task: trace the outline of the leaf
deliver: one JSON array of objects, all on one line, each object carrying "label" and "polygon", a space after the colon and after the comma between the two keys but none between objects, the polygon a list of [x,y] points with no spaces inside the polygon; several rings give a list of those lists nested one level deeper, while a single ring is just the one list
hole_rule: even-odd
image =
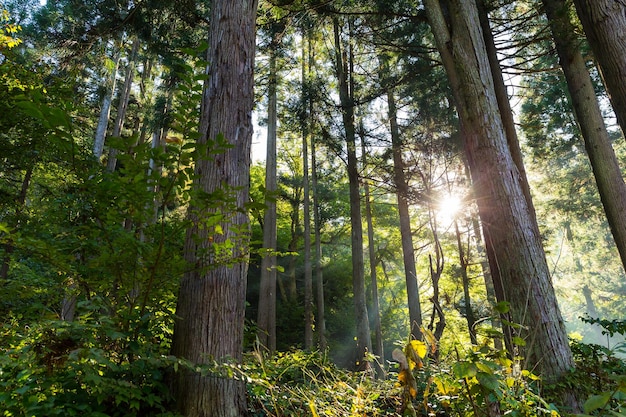
[{"label": "leaf", "polygon": [[603,407],[608,403],[611,397],[611,392],[606,392],[596,395],[591,395],[584,404],[583,407],[585,413],[590,413],[593,411]]},{"label": "leaf", "polygon": [[427,346],[424,342],[417,340],[411,340],[410,345],[419,358],[425,358],[427,354],[428,348],[427,350]]},{"label": "leaf", "polygon": [[494,305],[494,309],[497,313],[504,314],[510,311],[510,303],[506,301],[502,301]]},{"label": "leaf", "polygon": [[460,361],[453,364],[452,369],[456,377],[461,378],[468,378],[472,377],[476,375],[477,371],[475,364],[465,361]]},{"label": "leaf", "polygon": [[20,107],[25,114],[42,121],[45,119],[43,115],[43,114],[39,108],[35,103],[28,101],[22,101],[24,102],[19,102],[15,104],[19,107]]}]

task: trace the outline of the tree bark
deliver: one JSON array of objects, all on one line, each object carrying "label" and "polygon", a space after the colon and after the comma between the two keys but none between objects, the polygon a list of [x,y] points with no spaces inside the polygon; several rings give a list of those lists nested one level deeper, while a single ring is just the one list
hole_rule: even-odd
[{"label": "tree bark", "polygon": [[624,80],[626,76],[626,0],[574,0],[575,5],[589,43],[600,68],[601,74],[613,108],[624,135],[626,135],[626,84]]},{"label": "tree bark", "polygon": [[547,14],[559,57],[561,67],[565,75],[572,104],[585,144],[585,148],[589,158],[605,213],[625,270],[626,268],[626,185],[622,176],[618,161],[611,143],[593,85],[584,61],[579,49],[574,27],[569,18],[569,8],[564,0],[544,0],[543,3]]},{"label": "tree bark", "polygon": [[365,289],[362,222],[358,166],[356,151],[356,140],[353,96],[349,84],[351,58],[348,53],[342,50],[338,17],[334,16],[333,20],[335,56],[335,68],[338,82],[339,96],[344,127],[347,152],[347,168],[349,184],[351,227],[353,292],[355,308],[355,315],[357,326],[357,338],[356,363],[359,368],[369,368],[369,364],[363,360],[367,353],[372,351],[369,321],[366,302]]},{"label": "tree bark", "polygon": [[451,82],[463,130],[464,146],[474,184],[479,213],[486,237],[490,238],[493,255],[490,259],[491,268],[499,270],[504,299],[510,302],[513,319],[523,326],[518,335],[526,340],[525,356],[528,369],[536,370],[549,382],[558,381],[574,366],[563,322],[554,291],[532,208],[525,197],[519,171],[511,155],[499,109],[475,0],[451,0],[445,2],[449,13],[447,22],[439,0],[425,0],[426,10],[436,42]]},{"label": "tree bark", "polygon": [[118,50],[115,55],[114,60],[114,68],[110,75],[110,79],[106,83],[105,87],[107,90],[103,98],[98,122],[95,135],[93,152],[95,156],[99,161],[103,153],[104,146],[110,113],[110,109],[116,86],[118,69],[119,69],[119,63],[121,56],[121,51]]},{"label": "tree bark", "polygon": [[[135,63],[140,42],[136,37],[133,42],[131,52],[128,57],[128,63],[125,72],[125,80],[123,88],[120,94],[116,118],[112,134],[113,137],[121,137],[121,134],[123,127],[130,96],[131,89],[134,77]],[[112,172],[116,170],[117,158],[118,149],[110,147],[107,162],[107,171]]]},{"label": "tree bark", "polygon": [[[369,185],[369,181],[365,180],[363,185],[365,202],[365,212],[367,228],[368,244],[368,250],[370,271],[371,309],[369,312],[372,318],[372,323],[374,327],[374,333],[375,337],[373,347],[373,353],[379,359],[375,363],[375,370],[377,378],[381,379],[385,379],[385,370],[382,364],[384,363],[384,343],[383,339],[378,288],[376,251],[375,246],[374,232],[371,197]],[[362,158],[364,169],[367,165],[367,150],[365,145],[364,134],[361,135]],[[361,132],[364,130],[360,127]]]},{"label": "tree bark", "polygon": [[393,162],[393,179],[396,190],[404,270],[407,293],[407,298],[409,313],[409,324],[410,338],[422,340],[422,319],[421,304],[417,279],[411,222],[408,199],[409,187],[405,176],[402,152],[402,141],[397,121],[397,109],[393,91],[391,88],[386,91],[388,114],[391,134]]},{"label": "tree bark", "polygon": [[263,250],[268,252],[262,258],[257,326],[259,330],[257,336],[260,344],[272,354],[276,348],[276,273],[277,259],[276,255],[277,243],[277,213],[276,202],[277,180],[277,91],[276,56],[274,48],[270,48],[269,55],[268,116],[266,155],[265,202],[266,207],[264,216],[263,231]]},{"label": "tree bark", "polygon": [[[173,340],[172,353],[196,364],[205,364],[214,361],[221,363],[231,360],[239,363],[242,357],[249,233],[248,215],[245,206],[248,199],[252,127],[251,114],[254,102],[253,87],[253,75],[255,48],[255,22],[257,6],[256,0],[238,2],[214,1],[211,8],[208,60],[208,78],[203,95],[199,144],[209,144],[209,152],[217,146],[220,151],[212,155],[206,155],[196,162],[194,187],[202,197],[202,205],[198,200],[190,207],[188,216],[191,224],[187,232],[184,250],[186,259],[191,268],[185,273],[180,286]],[[179,370],[174,382],[174,393],[180,413],[188,417],[237,417],[246,414],[246,392],[245,381],[219,374],[202,375],[190,370]],[[205,226],[207,218],[219,219],[220,228]],[[230,145],[227,149],[219,149],[221,138]]]}]

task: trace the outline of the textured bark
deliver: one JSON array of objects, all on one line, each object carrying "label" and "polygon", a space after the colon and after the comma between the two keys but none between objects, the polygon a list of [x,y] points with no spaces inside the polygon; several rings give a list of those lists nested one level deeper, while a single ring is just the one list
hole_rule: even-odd
[{"label": "textured bark", "polygon": [[[465,153],[469,163],[482,225],[494,251],[490,261],[491,267],[499,272],[504,299],[510,302],[513,319],[524,326],[518,335],[528,341],[524,352],[527,368],[537,371],[548,381],[554,381],[565,375],[574,365],[563,322],[549,275],[549,271],[532,208],[525,197],[519,171],[512,157],[500,114],[490,67],[475,2],[471,0],[451,0],[446,2],[450,21],[445,20],[439,0],[425,0],[426,9],[434,35],[453,89],[463,131]],[[451,33],[447,27],[455,28]]]},{"label": "textured bark", "polygon": [[422,340],[421,328],[422,324],[422,317],[420,296],[416,272],[415,256],[408,200],[409,188],[404,171],[404,164],[402,156],[402,142],[397,121],[397,110],[393,91],[389,90],[387,94],[388,113],[392,142],[393,166],[393,176],[397,199],[405,279],[406,283],[410,325],[410,335],[412,339]]},{"label": "textured bark", "polygon": [[[184,250],[186,259],[191,267],[181,280],[173,340],[172,353],[195,363],[240,361],[242,356],[249,232],[248,216],[244,206],[248,199],[251,138],[252,140],[253,76],[255,45],[255,22],[257,6],[256,0],[212,2],[211,10],[208,59],[210,65],[202,105],[199,143],[210,143],[221,135],[232,147],[198,161],[195,168],[196,180],[193,186],[212,204],[190,206],[189,219],[192,224],[188,230]],[[203,375],[180,369],[174,380],[174,393],[180,412],[186,416],[236,417],[246,414],[246,390],[244,381],[223,375]],[[220,222],[221,232],[212,227],[205,227],[202,221],[220,209],[226,217]],[[224,193],[232,197],[232,202],[224,202]]]},{"label": "textured bark", "polygon": [[277,186],[277,92],[276,55],[273,48],[270,49],[269,64],[268,109],[267,141],[266,150],[266,170],[265,187],[266,197],[265,201],[266,209],[264,214],[263,231],[263,249],[269,251],[263,257],[261,265],[261,271],[259,301],[257,323],[259,330],[257,336],[260,343],[272,354],[276,348],[276,277],[277,222],[276,194]]},{"label": "textured bark", "polygon": [[346,52],[342,53],[342,48],[338,18],[334,16],[333,21],[335,48],[335,68],[337,76],[341,109],[344,127],[347,152],[347,168],[349,183],[349,190],[351,225],[351,235],[353,290],[357,328],[357,339],[356,362],[359,368],[369,367],[368,363],[362,362],[365,355],[372,350],[369,321],[366,302],[365,289],[362,222],[358,166],[356,151],[356,140],[353,96],[349,85],[350,67],[351,59]]},{"label": "textured bark", "polygon": [[468,269],[469,261],[461,237],[458,221],[459,220],[455,219],[453,220],[459,256],[459,264],[461,271],[463,289],[465,305],[465,314],[471,343],[475,345],[477,344],[476,332],[474,327],[475,323],[475,318],[471,304],[471,300],[469,288],[470,286],[470,281],[468,273]]},{"label": "textured bark", "polygon": [[577,121],[584,139],[586,152],[589,158],[606,216],[624,267],[626,268],[626,185],[622,176],[618,161],[613,149],[600,107],[595,94],[594,88],[583,58],[580,52],[573,24],[569,20],[569,9],[564,0],[543,0],[559,57],[561,67],[565,75],[572,104]]},{"label": "textured bark", "polygon": [[595,58],[599,64],[603,80],[622,131],[626,136],[626,85],[624,81],[626,77],[626,0],[574,0],[575,5],[589,43],[593,51]]}]

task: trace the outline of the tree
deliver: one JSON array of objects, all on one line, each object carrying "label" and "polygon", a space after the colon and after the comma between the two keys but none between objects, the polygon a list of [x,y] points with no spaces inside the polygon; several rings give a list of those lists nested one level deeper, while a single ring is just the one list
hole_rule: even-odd
[{"label": "tree", "polygon": [[265,193],[265,203],[266,207],[263,224],[263,250],[267,251],[262,258],[259,300],[257,323],[259,329],[258,335],[259,343],[272,354],[276,348],[276,293],[277,259],[276,255],[277,245],[277,217],[276,203],[277,181],[277,155],[276,151],[277,129],[277,50],[280,39],[280,35],[275,27],[270,27],[271,32],[271,39],[269,45],[269,69],[267,129]]},{"label": "tree", "polygon": [[[196,163],[194,187],[200,197],[187,211],[190,223],[185,241],[185,257],[191,268],[183,277],[180,286],[173,340],[172,353],[198,365],[210,361],[241,360],[242,353],[248,247],[248,217],[245,206],[248,198],[251,141],[252,137],[253,77],[257,0],[239,2],[216,1],[211,8],[208,59],[209,65],[202,105],[199,146],[206,150]],[[245,381],[217,375],[204,375],[183,369],[175,376],[174,391],[179,410],[186,416],[239,416],[246,413]],[[219,204],[223,199],[228,199],[231,203]]]},{"label": "tree", "polygon": [[575,36],[574,27],[569,19],[569,8],[564,0],[543,0],[562,68],[566,79],[575,115],[585,143],[585,148],[591,164],[598,189],[611,230],[623,264],[626,270],[626,187],[604,120],[595,92],[592,81],[578,46],[578,41]]},{"label": "tree", "polygon": [[[409,311],[409,320],[410,338],[420,340],[422,336],[421,330],[422,322],[421,306],[419,292],[415,262],[415,256],[409,209],[409,187],[405,175],[405,167],[402,155],[402,140],[397,119],[397,111],[393,88],[388,85],[386,93],[387,107],[391,136],[391,143],[393,158],[393,180],[396,192],[398,208],[404,269]],[[387,57],[381,57],[381,63],[384,73],[388,73]]]},{"label": "tree", "polygon": [[587,39],[600,68],[605,86],[622,131],[626,136],[626,86],[623,81],[623,75],[626,70],[626,43],[623,38],[626,31],[626,2],[619,0],[574,0],[579,19],[582,23]]},{"label": "tree", "polygon": [[[535,369],[548,381],[559,381],[574,365],[563,322],[550,279],[549,270],[532,210],[524,194],[518,170],[511,155],[495,95],[493,79],[489,65],[475,1],[453,0],[446,2],[426,0],[425,6],[436,44],[449,77],[461,123],[465,153],[468,158],[481,220],[487,239],[491,239],[493,255],[489,265],[498,270],[504,291],[504,301],[509,301],[513,319],[524,326],[520,330],[519,337],[526,339],[525,357],[529,368]],[[576,409],[577,405],[572,392],[563,392],[564,402]],[[448,13],[444,15],[442,2],[447,8]],[[449,27],[456,29],[450,33]]]},{"label": "tree", "polygon": [[368,365],[364,360],[367,353],[372,351],[369,321],[366,302],[365,291],[363,240],[358,164],[356,153],[356,138],[354,110],[355,105],[353,95],[355,86],[351,83],[352,55],[350,50],[344,52],[342,44],[339,21],[338,17],[334,16],[333,21],[335,57],[334,62],[338,85],[342,118],[345,134],[347,157],[347,168],[350,191],[350,212],[352,260],[353,292],[357,325],[357,344],[356,359],[358,367],[367,367]]}]

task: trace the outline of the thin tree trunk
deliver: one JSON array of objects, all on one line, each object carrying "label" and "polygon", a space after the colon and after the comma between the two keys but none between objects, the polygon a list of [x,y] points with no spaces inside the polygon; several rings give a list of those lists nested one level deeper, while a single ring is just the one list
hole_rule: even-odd
[{"label": "thin tree trunk", "polygon": [[588,41],[599,65],[603,80],[613,108],[624,135],[626,135],[626,84],[624,80],[626,72],[626,2],[622,0],[573,0]]},{"label": "thin tree trunk", "polygon": [[[325,319],[325,304],[322,261],[321,224],[319,202],[317,175],[316,151],[315,140],[311,135],[311,175],[312,185],[314,222],[315,244],[315,255],[316,305],[317,309],[316,326],[319,348],[321,351],[325,351],[327,347]],[[312,103],[310,103],[310,111],[312,108]],[[308,114],[311,115],[312,111]]]},{"label": "thin tree trunk", "polygon": [[[374,333],[375,337],[373,347],[373,353],[378,359],[375,363],[376,378],[385,379],[385,370],[382,364],[384,363],[384,342],[383,340],[377,277],[377,265],[373,221],[371,197],[368,179],[364,181],[363,185],[365,202],[365,211],[367,228],[368,244],[368,249],[370,272],[371,306],[370,313],[374,327]],[[364,169],[367,165],[367,150],[366,148],[364,134],[361,134],[362,159]]]},{"label": "thin tree trunk", "polygon": [[[130,96],[133,79],[134,79],[135,65],[140,42],[137,38],[135,38],[132,45],[131,53],[129,54],[128,61],[125,72],[125,80],[123,88],[120,94],[120,99],[118,105],[115,123],[113,129],[112,136],[117,138],[121,136],[122,131]],[[110,148],[107,163],[107,170],[111,172],[115,171],[117,162],[117,154],[118,150],[115,148]]]},{"label": "thin tree trunk", "polygon": [[119,62],[121,58],[121,50],[115,53],[114,62],[114,68],[105,86],[107,90],[103,99],[100,111],[100,115],[96,129],[93,152],[95,157],[99,160],[103,153],[110,112],[111,105],[117,82],[117,75],[119,68]]},{"label": "thin tree trunk", "polygon": [[[209,197],[225,193],[233,198],[232,203],[217,200],[211,209],[194,201],[189,210],[190,226],[187,233],[184,250],[185,257],[191,268],[184,276],[180,286],[172,348],[172,354],[196,364],[231,361],[240,362],[242,358],[249,234],[249,221],[245,206],[248,200],[252,124],[251,115],[254,103],[253,78],[255,39],[256,0],[238,2],[214,1],[211,6],[209,45],[207,60],[210,64],[202,103],[199,144],[205,144],[222,137],[231,146],[213,155],[206,155],[196,162],[194,188]],[[229,377],[228,372],[205,375],[185,369],[179,371],[174,380],[174,394],[180,412],[187,417],[238,417],[246,414],[246,388],[244,379]],[[221,230],[204,227],[206,219],[219,215]]]},{"label": "thin tree trunk", "polygon": [[[393,162],[393,179],[396,190],[402,249],[409,315],[409,329],[411,339],[422,340],[422,320],[421,303],[417,278],[415,260],[415,255],[408,199],[409,189],[404,170],[405,166],[402,155],[402,141],[397,120],[397,109],[393,89],[389,87],[386,92],[388,113],[391,134]],[[387,72],[388,63],[383,59],[383,73]]]},{"label": "thin tree trunk", "polygon": [[569,8],[563,0],[543,0],[563,72],[564,72],[576,118],[585,142],[585,148],[587,152],[607,219],[624,268],[626,269],[626,186],[606,128],[601,110],[597,100],[591,79],[579,49],[574,27],[569,18]]},{"label": "thin tree trunk", "polygon": [[459,256],[459,262],[461,274],[465,305],[465,314],[471,343],[476,345],[477,341],[475,329],[475,318],[471,303],[471,298],[469,289],[470,285],[470,282],[468,274],[468,257],[465,251],[462,241],[458,221],[456,218],[453,220]]},{"label": "thin tree trunk", "polygon": [[356,153],[356,142],[353,93],[350,89],[350,70],[351,58],[347,54],[351,51],[343,52],[340,38],[338,17],[334,16],[333,21],[335,48],[335,67],[338,83],[339,94],[347,149],[347,167],[349,184],[351,227],[353,292],[355,307],[355,315],[357,326],[357,337],[356,363],[359,368],[369,368],[369,363],[363,360],[367,353],[372,351],[370,331],[365,292],[363,244],[363,235],[361,217],[361,208],[358,165]]},{"label": "thin tree trunk", "polygon": [[[473,0],[451,0],[445,2],[447,21],[439,0],[425,0],[426,11],[447,73],[450,79],[462,125],[465,151],[470,166],[479,212],[486,238],[490,239],[493,253],[490,259],[491,270],[498,269],[502,283],[504,299],[510,302],[513,319],[522,325],[518,335],[526,340],[525,355],[529,369],[537,370],[548,382],[556,382],[566,375],[574,366],[563,321],[558,306],[532,208],[526,198],[519,172],[511,154],[500,114],[476,4]],[[574,409],[579,406],[565,389],[562,396]]]},{"label": "thin tree trunk", "polygon": [[276,193],[277,189],[277,90],[276,57],[275,48],[270,48],[269,65],[268,106],[268,118],[266,156],[265,202],[266,206],[263,225],[263,250],[268,251],[262,257],[259,300],[257,324],[259,329],[257,336],[261,346],[265,347],[272,354],[276,348],[276,278],[277,223]]}]

